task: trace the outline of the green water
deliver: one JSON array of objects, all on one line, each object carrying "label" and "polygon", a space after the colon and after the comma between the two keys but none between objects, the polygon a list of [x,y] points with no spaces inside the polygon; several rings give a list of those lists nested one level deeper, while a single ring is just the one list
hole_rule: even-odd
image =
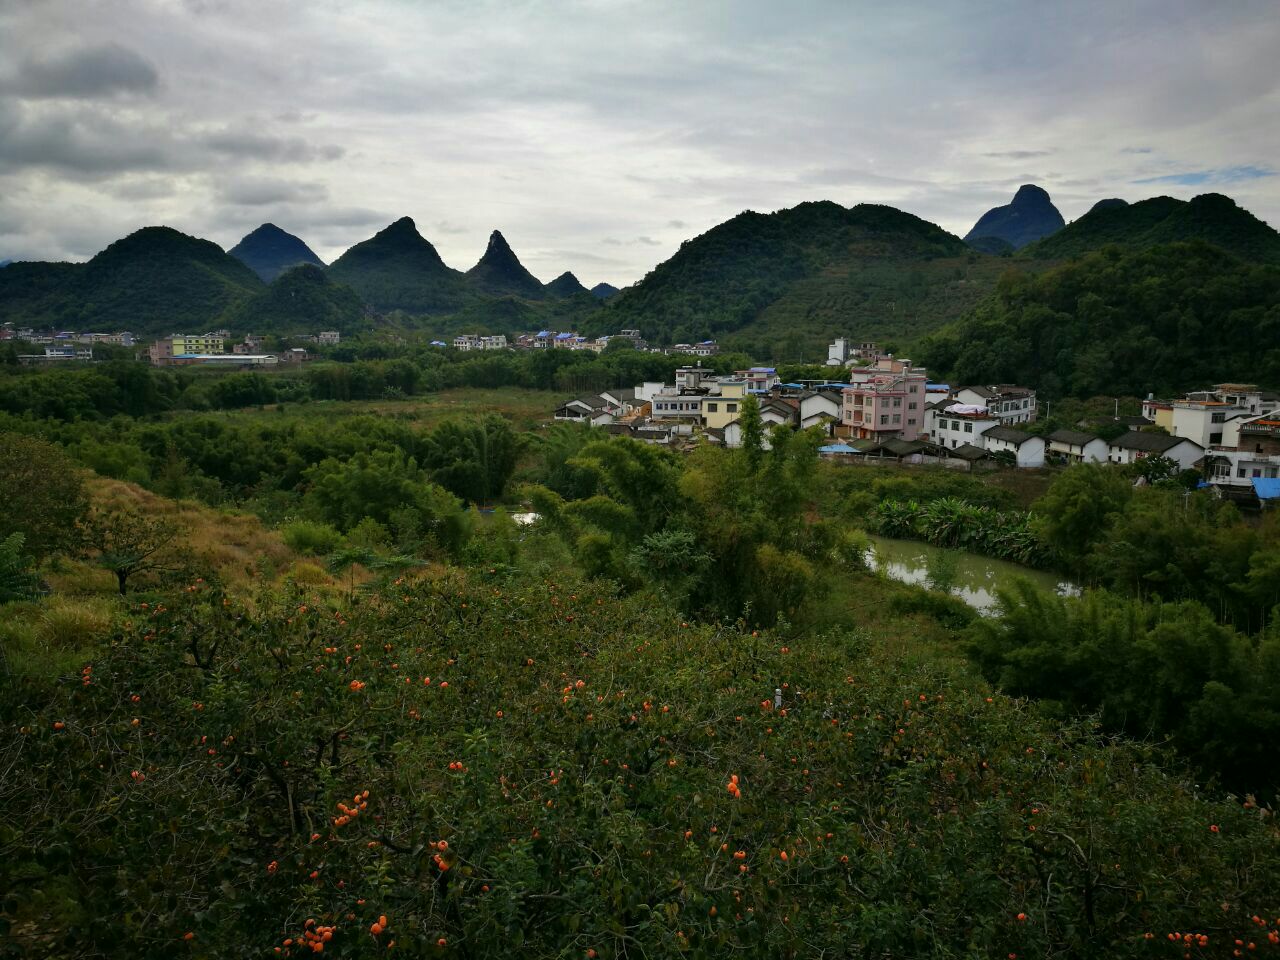
[{"label": "green water", "polygon": [[949,550],[919,541],[894,539],[868,535],[872,545],[868,555],[868,562],[873,569],[899,581],[926,586],[940,585],[986,616],[996,612],[996,589],[1007,585],[1014,577],[1029,580],[1040,588],[1064,595],[1074,595],[1080,591],[1077,586],[1053,573],[957,550]]}]

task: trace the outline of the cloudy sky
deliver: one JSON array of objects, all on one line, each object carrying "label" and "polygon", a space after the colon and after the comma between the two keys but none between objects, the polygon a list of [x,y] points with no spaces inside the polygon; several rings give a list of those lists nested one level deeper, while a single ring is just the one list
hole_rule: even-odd
[{"label": "cloudy sky", "polygon": [[465,270],[481,255],[490,229],[500,228],[529,269],[546,281],[570,268],[585,282],[633,282],[689,238],[744,209],[771,210],[808,200],[889,202],[962,235],[985,209],[1005,202],[1024,181],[1043,185],[1069,220],[1102,198],[1225,192],[1271,224],[1280,225],[1280,20],[1274,0],[1125,0],[939,0],[932,2],[629,0],[0,0],[0,258],[83,260],[132,229],[160,222],[229,246],[266,220],[301,236],[326,261],[402,215],[410,215],[451,265]]}]

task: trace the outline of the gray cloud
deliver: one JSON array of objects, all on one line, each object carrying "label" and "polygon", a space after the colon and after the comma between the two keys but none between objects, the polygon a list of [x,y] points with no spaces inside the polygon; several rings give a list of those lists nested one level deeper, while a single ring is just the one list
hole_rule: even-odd
[{"label": "gray cloud", "polygon": [[262,206],[270,204],[310,203],[321,203],[328,198],[328,188],[322,183],[294,181],[274,178],[237,178],[219,184],[214,195],[219,202],[241,206]]},{"label": "gray cloud", "polygon": [[154,93],[159,86],[159,75],[152,63],[134,51],[116,43],[69,48],[27,58],[20,62],[10,77],[0,81],[0,90],[28,98],[66,98],[95,100],[122,95]]},{"label": "gray cloud", "polygon": [[1259,176],[1280,153],[1280,126],[1272,122],[1280,81],[1273,64],[1280,27],[1270,0],[1207,7],[1197,0],[1087,0],[1047,7],[1004,0],[880,5],[736,0],[732,6],[664,0],[519,4],[488,0],[466,4],[355,0],[344,4],[242,0],[56,0],[0,2],[0,65],[0,125],[0,219],[7,233],[0,255],[85,256],[87,246],[161,220],[229,246],[265,218],[299,234],[327,260],[406,213],[425,225],[448,263],[469,266],[490,229],[500,223],[527,265],[541,275],[606,273],[619,283],[640,277],[689,237],[748,208],[766,211],[808,200],[891,203],[959,234],[1027,179],[1044,185],[1067,218],[1079,216],[1102,196],[1191,195],[1219,182],[1256,215],[1280,223],[1280,177]]}]

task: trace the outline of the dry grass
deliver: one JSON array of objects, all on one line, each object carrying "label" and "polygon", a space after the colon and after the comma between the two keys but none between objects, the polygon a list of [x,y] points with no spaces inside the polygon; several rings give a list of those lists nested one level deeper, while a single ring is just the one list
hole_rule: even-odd
[{"label": "dry grass", "polygon": [[[191,501],[176,501],[157,495],[131,483],[94,476],[88,480],[87,489],[92,503],[98,507],[131,509],[173,521],[182,530],[178,545],[192,554],[198,567],[206,569],[230,587],[274,584],[290,574],[301,558],[285,544],[279,533],[264,527],[261,521],[251,514],[216,509]],[[68,563],[63,571],[50,573],[49,580],[56,590],[84,593],[109,593],[115,590],[114,578],[107,572],[87,564]],[[333,579],[324,574],[324,583],[333,584]]]}]

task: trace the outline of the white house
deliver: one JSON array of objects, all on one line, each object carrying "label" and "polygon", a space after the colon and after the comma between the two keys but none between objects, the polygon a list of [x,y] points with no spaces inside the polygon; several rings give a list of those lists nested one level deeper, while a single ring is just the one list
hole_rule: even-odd
[{"label": "white house", "polygon": [[936,410],[932,412],[933,426],[929,438],[938,445],[950,449],[955,449],[967,443],[985,450],[983,436],[987,431],[1000,425],[1001,421],[988,413],[984,407],[960,404],[952,402],[948,409]]},{"label": "white house", "polygon": [[602,396],[590,396],[569,400],[554,411],[554,418],[558,420],[568,420],[580,422],[588,422],[595,426],[611,423],[615,418],[615,414],[610,410],[608,402]]},{"label": "white house", "polygon": [[1046,445],[1043,438],[1018,429],[1004,426],[995,426],[985,430],[982,436],[983,448],[990,454],[996,454],[1007,451],[1013,453],[1017,467],[1022,468],[1035,468],[1044,466]]},{"label": "white house", "polygon": [[1108,443],[1101,438],[1082,431],[1061,429],[1048,434],[1049,451],[1060,455],[1072,463],[1082,462],[1089,463],[1106,462],[1108,458]]},{"label": "white house", "polygon": [[1190,469],[1203,458],[1205,450],[1201,445],[1189,439],[1161,434],[1136,431],[1130,431],[1108,442],[1108,462],[1130,464],[1149,456],[1167,457],[1177,462],[1181,469]]},{"label": "white house", "polygon": [[842,400],[841,395],[823,391],[807,392],[801,395],[799,410],[799,425],[802,430],[812,426],[821,426],[840,419]]},{"label": "white house", "polygon": [[991,414],[999,418],[1004,425],[1034,422],[1037,417],[1037,403],[1035,391],[1029,388],[1012,385],[995,385],[991,386],[971,386],[958,388],[954,399],[963,404],[985,406]]}]

